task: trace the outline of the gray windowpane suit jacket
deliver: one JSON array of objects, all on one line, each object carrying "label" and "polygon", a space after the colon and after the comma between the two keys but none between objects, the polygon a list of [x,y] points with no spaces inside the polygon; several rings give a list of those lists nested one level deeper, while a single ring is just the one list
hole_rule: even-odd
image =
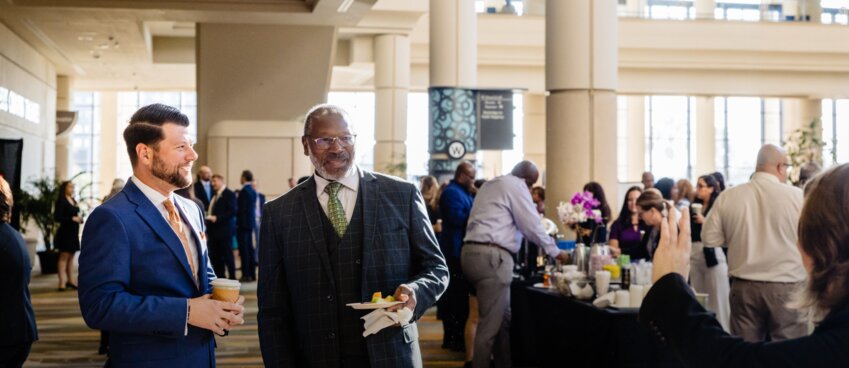
[{"label": "gray windowpane suit jacket", "polygon": [[[338,326],[336,292],[321,221],[321,209],[316,196],[316,184],[313,177],[284,195],[264,205],[260,239],[258,300],[259,308],[258,318],[260,342],[264,363],[267,367],[339,367]],[[405,283],[415,290],[417,304],[413,319],[417,320],[439,297],[447,287],[449,277],[447,267],[428,218],[424,201],[415,186],[405,181],[360,169],[360,184],[358,196],[362,196],[363,216],[363,255],[356,266],[362,267],[361,301],[369,300],[373,292],[381,291],[385,295],[392,295],[400,284]],[[365,338],[371,367],[418,367],[422,365],[416,324],[412,323],[404,328],[391,327]]]}]

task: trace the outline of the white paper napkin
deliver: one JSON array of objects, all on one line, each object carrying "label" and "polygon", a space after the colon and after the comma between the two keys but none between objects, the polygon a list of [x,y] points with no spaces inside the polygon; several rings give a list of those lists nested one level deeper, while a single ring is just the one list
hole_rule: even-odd
[{"label": "white paper napkin", "polygon": [[383,329],[397,324],[403,327],[407,325],[413,316],[413,312],[408,308],[405,307],[395,312],[391,312],[386,309],[377,309],[366,315],[360,318],[364,320],[364,329],[363,336],[365,337],[377,333]]}]

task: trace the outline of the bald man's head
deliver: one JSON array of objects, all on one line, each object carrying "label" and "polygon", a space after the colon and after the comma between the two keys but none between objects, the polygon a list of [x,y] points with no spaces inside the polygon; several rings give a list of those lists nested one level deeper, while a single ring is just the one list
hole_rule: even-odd
[{"label": "bald man's head", "polygon": [[200,180],[206,181],[210,181],[212,176],[212,172],[210,168],[208,166],[204,165],[199,168],[199,169],[197,174]]},{"label": "bald man's head", "polygon": [[765,144],[760,149],[758,153],[756,171],[767,173],[777,176],[781,182],[786,182],[789,167],[791,167],[786,151],[782,148],[772,144]]},{"label": "bald man's head", "polygon": [[463,186],[468,188],[472,188],[476,175],[476,171],[475,166],[471,163],[467,161],[462,161],[464,162],[459,163],[455,171],[454,180],[459,184]]},{"label": "bald man's head", "polygon": [[539,171],[537,167],[533,162],[525,160],[520,162],[512,168],[511,174],[517,177],[521,178],[525,181],[529,188],[538,180],[539,176]]}]

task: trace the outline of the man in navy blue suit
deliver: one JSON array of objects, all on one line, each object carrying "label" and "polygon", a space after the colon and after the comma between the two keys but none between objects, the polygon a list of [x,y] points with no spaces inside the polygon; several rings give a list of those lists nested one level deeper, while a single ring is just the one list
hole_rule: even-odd
[{"label": "man in navy blue suit", "polygon": [[240,181],[243,186],[238,195],[237,226],[237,237],[241,262],[242,276],[240,280],[244,282],[256,281],[256,261],[254,243],[254,231],[257,226],[257,193],[253,185],[253,173],[249,170],[243,170]]},{"label": "man in navy blue suit", "polygon": [[212,177],[212,185],[214,192],[206,217],[208,232],[209,247],[211,264],[216,275],[222,278],[226,278],[225,269],[230,279],[236,280],[236,270],[233,252],[234,238],[236,234],[236,217],[238,209],[237,199],[235,193],[226,187],[224,177],[215,173]]},{"label": "man in navy blue suit", "polygon": [[127,149],[133,168],[133,175],[120,193],[94,210],[89,217],[84,230],[79,265],[79,292],[82,315],[89,327],[110,332],[109,365],[117,367],[215,367],[214,334],[223,335],[231,326],[243,323],[243,296],[235,304],[210,299],[210,282],[216,278],[209,266],[202,212],[194,202],[173,194],[174,190],[191,186],[191,167],[197,156],[187,129],[189,119],[177,109],[160,104],[142,107],[134,114],[124,132]]}]

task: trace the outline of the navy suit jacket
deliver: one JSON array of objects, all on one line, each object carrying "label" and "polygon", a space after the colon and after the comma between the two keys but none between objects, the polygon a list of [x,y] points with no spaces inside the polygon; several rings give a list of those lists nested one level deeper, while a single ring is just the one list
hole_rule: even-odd
[{"label": "navy suit jacket", "polygon": [[444,190],[440,197],[440,201],[439,208],[443,222],[440,237],[440,243],[442,247],[442,251],[447,257],[460,258],[460,253],[474,198],[468,191],[459,184],[452,180]]},{"label": "navy suit jacket", "polygon": [[200,259],[198,273],[199,286],[195,285],[185,251],[177,235],[159,211],[131,180],[114,198],[96,208],[90,215],[84,228],[79,264],[79,291],[80,307],[85,321],[90,327],[110,332],[110,363],[116,367],[215,367],[213,332],[188,325],[187,335],[187,299],[197,297],[211,292],[210,281],[216,278],[209,264],[203,225],[203,215],[195,203],[179,196],[174,196],[184,223],[191,226]]},{"label": "navy suit jacket", "polygon": [[203,210],[207,212],[210,202],[211,196],[214,195],[214,191],[210,187],[211,194],[208,196],[206,191],[202,183],[199,180],[194,182],[193,186],[193,190],[196,198],[200,200],[203,204]]},{"label": "navy suit jacket", "polygon": [[221,192],[221,197],[212,204],[211,214],[216,217],[216,222],[207,222],[209,236],[219,241],[229,241],[235,235],[236,217],[238,206],[236,196],[230,189],[226,188]]},{"label": "navy suit jacket", "polygon": [[10,347],[28,344],[38,339],[35,316],[32,308],[29,287],[30,276],[32,269],[29,254],[21,234],[7,223],[0,220],[0,301],[0,332],[0,347]]},{"label": "navy suit jacket", "polygon": [[[316,198],[316,180],[312,177],[284,195],[266,204],[261,223],[260,268],[258,290],[258,325],[262,355],[265,367],[339,367],[338,310],[334,278],[323,230],[320,205]],[[414,185],[398,179],[361,170],[358,195],[362,196],[363,226],[363,255],[354,262],[362,267],[361,301],[368,301],[373,293],[378,291],[391,296],[400,284],[407,284],[414,290],[417,301],[413,322],[432,306],[447,287],[449,275],[447,266],[437,244],[422,196]],[[422,363],[416,324],[412,323],[404,328],[389,327],[365,339],[372,368],[385,367],[420,367]]]},{"label": "navy suit jacket", "polygon": [[256,211],[257,193],[251,184],[246,184],[239,192],[238,196],[237,227],[240,230],[251,231],[256,228]]}]

